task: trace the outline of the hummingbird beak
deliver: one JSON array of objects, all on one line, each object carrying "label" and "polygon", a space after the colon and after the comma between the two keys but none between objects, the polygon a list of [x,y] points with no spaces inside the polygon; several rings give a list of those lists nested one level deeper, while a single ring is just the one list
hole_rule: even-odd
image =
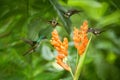
[{"label": "hummingbird beak", "polygon": [[51,20],[46,22],[48,22],[48,24],[50,24],[53,22]]}]

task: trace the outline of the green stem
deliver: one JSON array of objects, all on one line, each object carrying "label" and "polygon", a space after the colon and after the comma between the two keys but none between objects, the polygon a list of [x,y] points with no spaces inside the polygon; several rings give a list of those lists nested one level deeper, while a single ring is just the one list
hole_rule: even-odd
[{"label": "green stem", "polygon": [[79,57],[78,50],[77,51],[76,57],[77,55],[76,62],[76,66],[77,66],[79,61]]},{"label": "green stem", "polygon": [[87,53],[88,47],[90,43],[92,36],[91,34],[91,36],[87,46],[85,51],[81,57],[80,57],[78,65],[75,73],[74,78],[73,80],[78,80],[81,72],[82,70],[82,68],[84,64],[85,58]]},{"label": "green stem", "polygon": [[72,77],[73,79],[74,77],[74,76],[71,69],[70,68],[70,73]]}]

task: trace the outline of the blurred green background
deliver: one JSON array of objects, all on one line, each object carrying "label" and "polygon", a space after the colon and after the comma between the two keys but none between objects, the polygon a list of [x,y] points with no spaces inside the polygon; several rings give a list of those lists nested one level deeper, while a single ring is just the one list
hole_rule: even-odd
[{"label": "blurred green background", "polygon": [[[48,26],[51,27],[46,21],[50,20],[54,18],[58,18],[58,22],[64,25],[61,27],[56,27],[61,37],[61,39],[66,36],[69,38],[69,52],[68,61],[74,72],[75,68],[76,50],[73,43],[72,38],[72,31],[74,26],[78,27],[82,24],[84,20],[87,20],[89,24],[89,27],[94,27],[103,29],[106,28],[106,31],[98,36],[93,35],[92,41],[90,44],[85,63],[80,77],[79,80],[120,80],[120,1],[118,0],[0,0],[0,80],[72,80],[70,73],[64,70],[58,65],[57,65],[55,61],[55,57],[57,53],[55,49],[51,46],[49,42],[50,38],[41,42],[40,46],[36,51],[29,55],[23,56],[23,53],[29,49],[30,45],[27,44],[22,41],[21,38],[26,38],[32,40],[37,40],[39,31]],[[66,11],[70,9],[74,9],[81,10],[81,12],[70,17],[70,19],[66,19],[63,14],[63,11]]]}]

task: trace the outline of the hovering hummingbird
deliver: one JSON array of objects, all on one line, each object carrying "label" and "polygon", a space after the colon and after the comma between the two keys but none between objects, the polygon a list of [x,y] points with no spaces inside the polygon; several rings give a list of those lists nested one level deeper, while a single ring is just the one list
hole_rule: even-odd
[{"label": "hovering hummingbird", "polygon": [[68,11],[64,13],[64,15],[66,18],[70,18],[72,15],[77,14],[80,12],[81,12],[81,11],[74,9],[70,9],[72,10],[68,10]]},{"label": "hovering hummingbird", "polygon": [[43,38],[41,37],[36,41],[35,41],[27,39],[21,39],[25,42],[27,43],[32,47],[30,49],[26,51],[23,55],[24,56],[33,52],[35,52],[35,48],[36,50],[37,46],[38,48],[41,41]]},{"label": "hovering hummingbird", "polygon": [[103,30],[94,28],[88,28],[88,32],[90,32],[94,34],[94,35],[98,35],[102,33],[103,32],[105,32]]},{"label": "hovering hummingbird", "polygon": [[52,19],[54,20],[49,20],[48,22],[52,27],[49,26],[39,31],[38,38],[39,36],[38,40],[34,41],[27,39],[21,39],[25,42],[27,43],[32,47],[27,51],[22,55],[24,56],[33,52],[34,52],[37,47],[39,47],[39,45],[41,41],[42,40],[46,38],[46,37],[50,35],[54,28],[58,25],[60,25],[57,21],[56,19]]},{"label": "hovering hummingbird", "polygon": [[48,23],[52,25],[54,27],[58,26],[59,25],[60,25],[57,21],[56,19],[51,19],[53,20],[49,20]]},{"label": "hovering hummingbird", "polygon": [[94,34],[94,35],[98,35],[106,31],[107,30],[112,29],[114,27],[112,26],[106,26],[102,28],[88,28],[88,31],[86,32],[90,32]]},{"label": "hovering hummingbird", "polygon": [[[40,30],[38,36],[46,36],[47,37],[49,34],[51,34],[51,33],[56,26],[60,25],[56,19],[48,20],[47,22],[48,22],[48,24],[50,24],[50,25],[48,25],[46,28],[44,28],[42,30]],[[51,26],[50,26],[51,25]]]}]

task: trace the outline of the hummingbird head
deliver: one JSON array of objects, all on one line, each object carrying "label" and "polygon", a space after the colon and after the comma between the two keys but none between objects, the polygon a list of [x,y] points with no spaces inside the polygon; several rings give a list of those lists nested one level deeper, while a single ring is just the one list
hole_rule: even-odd
[{"label": "hummingbird head", "polygon": [[64,12],[64,16],[67,18],[68,18],[72,15],[71,14],[70,12],[66,12],[65,14]]},{"label": "hummingbird head", "polygon": [[55,27],[59,24],[56,19],[54,19],[47,22],[52,25],[54,27]]},{"label": "hummingbird head", "polygon": [[65,11],[64,15],[67,19],[68,18],[73,15],[78,13],[81,12],[75,9],[70,9],[72,10],[68,10],[66,13]]}]

